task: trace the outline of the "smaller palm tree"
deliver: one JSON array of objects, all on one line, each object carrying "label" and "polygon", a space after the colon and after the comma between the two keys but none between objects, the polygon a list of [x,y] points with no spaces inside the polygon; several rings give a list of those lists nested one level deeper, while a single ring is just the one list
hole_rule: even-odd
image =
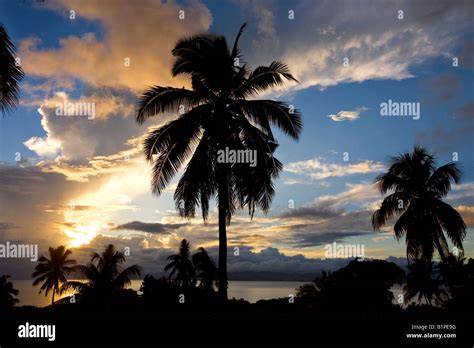
[{"label": "smaller palm tree", "polygon": [[440,262],[437,266],[437,273],[441,278],[444,284],[449,290],[451,298],[455,297],[458,290],[464,285],[468,275],[465,265],[466,258],[461,255],[455,256],[454,254],[450,253],[446,259]]},{"label": "smaller palm tree", "polygon": [[204,248],[200,247],[198,250],[198,253],[194,254],[192,258],[192,261],[197,272],[198,272],[197,277],[200,281],[199,287],[208,290],[214,290],[214,284],[218,285],[218,269],[213,261],[208,254]]},{"label": "smaller palm tree", "polygon": [[413,153],[406,153],[394,158],[388,171],[377,177],[376,182],[381,194],[389,194],[384,199],[380,207],[372,216],[373,229],[378,230],[394,217],[399,216],[393,228],[397,241],[405,236],[408,260],[423,259],[426,263],[430,263],[436,250],[443,261],[449,252],[446,235],[459,250],[463,250],[462,242],[466,235],[466,226],[460,214],[450,205],[443,201],[450,190],[452,183],[460,183],[461,171],[457,163],[450,163],[437,167],[434,157],[421,147],[415,146]]},{"label": "smaller palm tree", "polygon": [[136,276],[140,276],[142,268],[137,265],[133,265],[122,270],[121,264],[126,261],[124,253],[120,252],[111,243],[105,247],[103,252],[99,254],[94,251],[91,255],[91,262],[86,265],[81,265],[77,266],[77,270],[86,278],[86,282],[76,281],[69,281],[63,284],[61,288],[61,292],[73,290],[78,292],[82,296],[94,300],[101,301],[106,298],[116,294],[127,286],[131,284],[131,277]]},{"label": "smaller palm tree", "polygon": [[407,303],[418,295],[418,301],[424,299],[429,306],[433,306],[433,299],[437,302],[442,301],[446,293],[442,288],[442,285],[440,280],[433,277],[433,268],[431,262],[427,262],[424,260],[420,259],[414,261],[408,266],[409,272],[406,277],[406,281],[403,289]]},{"label": "smaller palm tree", "polygon": [[24,76],[23,70],[21,68],[16,62],[15,47],[4,26],[0,24],[0,113],[3,114],[11,110],[18,105],[18,100],[19,90],[18,83]]},{"label": "smaller palm tree", "polygon": [[13,309],[16,303],[20,302],[16,297],[20,292],[13,287],[13,283],[7,280],[11,275],[4,275],[0,277],[0,311],[8,311]]},{"label": "smaller palm tree", "polygon": [[185,239],[183,239],[180,244],[179,253],[168,257],[169,263],[165,266],[164,271],[170,271],[169,278],[174,280],[179,286],[187,286],[195,284],[195,270],[192,262],[190,258],[190,246],[189,242]]},{"label": "smaller palm tree", "polygon": [[67,282],[66,275],[76,270],[76,261],[68,258],[73,253],[63,245],[56,248],[49,247],[49,258],[43,255],[38,259],[38,263],[31,277],[37,277],[34,281],[32,286],[37,286],[38,284],[43,283],[38,293],[45,291],[45,297],[52,291],[52,305],[54,302],[55,294],[59,294],[60,284]]}]

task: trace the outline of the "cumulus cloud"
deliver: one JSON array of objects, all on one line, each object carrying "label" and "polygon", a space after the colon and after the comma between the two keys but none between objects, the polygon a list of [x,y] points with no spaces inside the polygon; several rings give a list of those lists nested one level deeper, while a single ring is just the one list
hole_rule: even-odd
[{"label": "cumulus cloud", "polygon": [[[82,36],[71,36],[60,39],[58,48],[44,48],[41,41],[34,37],[23,40],[19,50],[25,72],[29,76],[45,77],[60,79],[74,78],[95,86],[124,87],[137,91],[154,84],[179,86],[179,80],[173,79],[170,73],[171,61],[171,51],[178,39],[207,30],[213,18],[207,8],[199,2],[193,1],[184,6],[172,1],[163,2],[151,0],[137,2],[122,0],[113,2],[98,0],[89,1],[71,0],[52,0],[45,3],[41,8],[56,11],[63,16],[73,8],[77,17],[91,21],[98,21],[104,30],[103,35],[99,37],[93,33],[87,33]],[[185,10],[185,20],[179,20],[178,15],[180,10]],[[124,64],[127,57],[130,61],[130,67]]]},{"label": "cumulus cloud", "polygon": [[336,122],[339,122],[347,120],[350,121],[354,121],[360,118],[360,113],[369,110],[365,107],[360,107],[353,111],[340,111],[336,114],[331,114],[327,116]]},{"label": "cumulus cloud", "polygon": [[[82,162],[95,156],[112,154],[127,148],[127,141],[144,133],[146,127],[137,125],[133,117],[134,111],[135,96],[126,90],[108,89],[89,89],[82,97],[75,99],[63,92],[58,92],[51,98],[44,100],[38,110],[41,120],[41,124],[46,134],[41,137],[36,136],[26,140],[24,145],[39,156],[48,159],[76,162]],[[90,103],[95,106],[95,118],[81,116],[57,116],[58,105],[84,105],[80,103]]]}]

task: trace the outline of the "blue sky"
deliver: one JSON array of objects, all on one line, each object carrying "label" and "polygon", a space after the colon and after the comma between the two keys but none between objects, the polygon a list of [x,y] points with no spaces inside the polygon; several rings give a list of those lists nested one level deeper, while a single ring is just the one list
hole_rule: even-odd
[{"label": "blue sky", "polygon": [[[473,5],[466,1],[418,1],[331,1],[184,1],[159,3],[149,0],[131,2],[118,0],[113,4],[99,1],[47,0],[43,3],[0,0],[0,18],[14,41],[26,75],[22,82],[21,104],[15,112],[0,119],[0,174],[2,178],[0,237],[38,242],[44,249],[52,243],[63,243],[84,251],[108,240],[118,245],[130,244],[139,249],[170,250],[185,236],[195,245],[213,249],[216,245],[215,221],[204,227],[200,220],[185,222],[176,217],[171,189],[158,198],[150,194],[148,168],[139,151],[140,138],[150,127],[162,124],[172,117],[158,118],[139,127],[134,120],[134,105],[138,94],[150,84],[184,86],[188,81],[172,78],[169,71],[171,59],[170,51],[177,39],[209,30],[226,36],[231,45],[240,25],[246,21],[248,25],[240,42],[245,61],[253,67],[269,64],[273,60],[284,61],[300,82],[271,92],[263,97],[287,101],[302,111],[304,124],[300,140],[296,142],[276,130],[279,147],[276,155],[285,165],[285,170],[275,184],[277,194],[268,217],[258,214],[252,223],[244,212],[236,216],[229,232],[230,244],[247,248],[257,256],[269,247],[277,249],[283,263],[300,253],[306,258],[321,258],[326,244],[335,241],[364,244],[369,257],[405,256],[404,242],[396,243],[388,225],[386,233],[374,234],[370,227],[370,215],[382,198],[372,188],[373,179],[386,168],[391,156],[411,150],[415,144],[426,146],[442,164],[452,161],[454,152],[458,153],[464,173],[462,184],[454,189],[448,201],[461,212],[470,229],[466,241],[466,252],[472,256],[472,224],[474,220],[474,174],[472,138],[474,110],[473,91],[474,76]],[[62,119],[54,116],[54,106],[63,100],[95,102],[98,114],[95,119]],[[389,101],[420,103],[420,119],[380,116],[380,104]],[[291,217],[290,209],[312,209],[315,215],[304,219]],[[148,233],[141,224],[134,230],[119,227],[135,220],[157,229]],[[131,57],[131,67],[124,67],[123,60]],[[181,9],[187,14],[183,21],[177,17]],[[21,162],[14,162],[17,151],[21,154]],[[69,19],[70,9],[75,11],[76,19]],[[288,11],[294,11],[294,19],[288,19]],[[458,58],[459,66],[452,66],[453,58]],[[164,234],[161,225],[171,225]],[[349,161],[342,160],[347,151]],[[400,9],[405,17],[398,18]]]}]

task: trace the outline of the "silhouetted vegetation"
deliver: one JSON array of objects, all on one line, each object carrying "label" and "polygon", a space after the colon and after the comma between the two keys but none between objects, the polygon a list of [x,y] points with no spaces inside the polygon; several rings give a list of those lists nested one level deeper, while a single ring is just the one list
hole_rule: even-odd
[{"label": "silhouetted vegetation", "polygon": [[190,286],[195,284],[196,280],[195,269],[191,259],[190,252],[189,253],[190,246],[186,239],[183,239],[180,246],[179,253],[168,257],[170,263],[165,266],[164,271],[170,271],[169,278],[173,280],[177,285],[184,287]]},{"label": "silhouetted vegetation", "polygon": [[19,105],[19,82],[24,77],[24,73],[20,65],[16,61],[15,47],[7,32],[5,27],[0,23],[0,113],[4,114],[12,110]]},{"label": "silhouetted vegetation", "polygon": [[8,281],[9,275],[4,275],[0,277],[0,311],[5,312],[13,310],[15,304],[19,303],[19,301],[16,297],[20,292],[14,288],[12,282]]},{"label": "silhouetted vegetation", "polygon": [[424,299],[429,306],[433,306],[433,300],[437,303],[442,303],[442,297],[446,294],[442,287],[441,281],[433,276],[433,270],[432,263],[421,260],[416,260],[408,266],[409,272],[406,278],[406,283],[403,290],[407,301],[411,300],[416,296],[418,296],[418,301]]},{"label": "silhouetted vegetation", "polygon": [[311,284],[303,285],[298,292],[298,297],[313,308],[325,311],[353,311],[365,313],[371,311],[382,310],[387,310],[393,307],[393,294],[390,290],[393,285],[402,283],[405,273],[399,266],[382,260],[362,261],[357,259],[352,261],[346,266],[332,273],[324,272],[321,277],[314,280]]},{"label": "silhouetted vegetation", "polygon": [[66,275],[77,270],[76,261],[68,258],[72,252],[63,246],[60,246],[56,248],[49,247],[49,258],[43,255],[38,259],[38,263],[31,277],[38,277],[33,281],[33,286],[37,286],[38,284],[43,283],[38,293],[44,291],[46,297],[51,290],[52,294],[52,298],[51,303],[54,304],[55,294],[59,293],[61,284],[67,282]]},{"label": "silhouetted vegetation", "polygon": [[[209,201],[217,196],[219,231],[218,286],[222,299],[227,299],[227,239],[226,230],[236,209],[247,208],[252,217],[256,207],[267,213],[274,195],[273,181],[282,169],[282,163],[273,156],[277,144],[270,125],[276,126],[294,139],[298,139],[302,126],[301,116],[298,110],[281,101],[253,99],[260,93],[289,81],[296,81],[285,64],[275,61],[267,66],[261,66],[251,71],[243,61],[237,44],[245,26],[242,25],[232,48],[228,45],[225,37],[207,33],[179,40],[172,51],[173,59],[172,76],[185,75],[191,78],[192,89],[153,86],[142,95],[138,107],[137,122],[142,123],[152,116],[168,112],[181,114],[178,118],[157,129],[150,132],[144,142],[144,149],[147,160],[153,164],[152,191],[159,195],[168,185],[173,177],[189,158],[188,164],[178,184],[174,194],[177,210],[182,217],[191,218],[195,216],[196,206],[201,208],[203,220],[206,221],[209,213]],[[257,156],[255,166],[251,166],[247,163],[218,163],[218,150],[256,151]]]},{"label": "silhouetted vegetation", "polygon": [[92,253],[90,263],[86,265],[79,265],[75,268],[85,277],[85,281],[68,281],[63,284],[60,291],[77,290],[80,300],[91,306],[98,306],[103,308],[110,309],[114,303],[120,303],[119,299],[131,293],[124,288],[131,284],[131,277],[140,275],[141,268],[137,265],[132,265],[122,270],[122,264],[126,259],[124,253],[116,250],[114,246],[110,244],[104,248],[102,253]]},{"label": "silhouetted vegetation", "polygon": [[414,260],[422,259],[426,263],[431,263],[435,249],[437,250],[441,260],[445,260],[449,252],[445,232],[455,246],[462,252],[463,248],[462,242],[466,234],[466,226],[460,214],[452,207],[441,200],[450,192],[452,182],[456,183],[460,181],[461,171],[456,163],[450,163],[437,168],[434,157],[421,147],[415,147],[412,153],[406,153],[394,158],[388,172],[377,177],[376,182],[379,189],[382,194],[394,191],[384,199],[379,209],[373,214],[372,223],[375,230],[385,225],[388,220],[398,215],[400,215],[393,228],[397,240],[405,236],[407,248],[407,258]]}]

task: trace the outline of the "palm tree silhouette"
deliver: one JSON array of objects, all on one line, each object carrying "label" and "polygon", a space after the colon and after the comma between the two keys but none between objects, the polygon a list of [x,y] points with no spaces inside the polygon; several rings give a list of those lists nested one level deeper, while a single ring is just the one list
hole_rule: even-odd
[{"label": "palm tree silhouette", "polygon": [[[189,160],[184,173],[179,182],[174,194],[177,209],[182,217],[194,218],[196,207],[200,206],[204,222],[208,219],[210,198],[217,197],[219,230],[219,295],[227,300],[227,239],[226,230],[236,209],[247,207],[252,218],[256,207],[267,213],[274,194],[272,179],[279,175],[283,165],[273,155],[277,145],[270,124],[276,125],[294,139],[298,139],[302,126],[301,114],[287,103],[271,100],[246,100],[270,88],[284,84],[285,80],[296,81],[285,64],[275,61],[267,66],[262,66],[250,71],[245,64],[241,64],[242,57],[237,46],[245,25],[240,28],[232,49],[228,45],[225,37],[212,34],[201,34],[178,41],[172,52],[175,59],[172,69],[173,76],[184,75],[191,77],[192,89],[155,86],[147,90],[140,98],[136,119],[140,124],[152,116],[166,112],[181,113],[179,117],[163,126],[150,132],[144,142],[144,150],[147,160],[153,163],[152,190],[157,196],[164,190],[179,169]],[[218,151],[227,149],[257,151],[256,165],[252,167],[245,163],[218,163]]]},{"label": "palm tree silhouette", "polygon": [[19,90],[18,83],[24,76],[22,68],[16,64],[15,56],[15,47],[8,34],[4,26],[0,23],[0,112],[3,114],[10,111],[18,105],[18,100]]},{"label": "palm tree silhouette", "polygon": [[174,276],[174,281],[180,286],[187,286],[191,285],[195,283],[195,270],[192,262],[190,258],[190,245],[186,239],[183,239],[180,244],[179,253],[168,257],[169,263],[165,266],[164,271],[171,271],[169,275],[169,279],[172,279]]},{"label": "palm tree silhouette", "polygon": [[117,251],[114,245],[110,244],[106,246],[101,254],[94,252],[91,255],[91,262],[86,265],[78,265],[77,270],[86,278],[87,282],[75,281],[69,281],[63,284],[61,288],[61,292],[72,290],[77,291],[83,296],[99,302],[123,289],[131,283],[131,276],[140,276],[141,272],[141,268],[137,265],[133,265],[122,270],[121,264],[126,260],[124,253]]},{"label": "palm tree silhouette", "polygon": [[443,261],[448,253],[448,245],[444,233],[445,232],[454,245],[461,250],[463,249],[462,242],[466,234],[466,226],[460,214],[453,208],[442,200],[451,189],[451,182],[459,183],[461,172],[456,163],[450,163],[437,168],[434,158],[423,148],[416,146],[412,153],[406,153],[394,158],[388,172],[377,177],[376,182],[381,193],[393,192],[384,199],[380,208],[372,215],[372,224],[375,230],[379,230],[388,220],[396,215],[400,215],[394,226],[394,231],[397,241],[405,235],[407,248],[407,259],[423,259],[426,263],[431,262],[435,248]]},{"label": "palm tree silhouette", "polygon": [[433,300],[441,301],[446,292],[441,287],[441,281],[433,277],[432,263],[420,259],[414,261],[408,266],[409,270],[405,280],[406,282],[403,288],[406,301],[410,301],[418,294],[418,302],[423,298],[429,306],[432,306]]},{"label": "palm tree silhouette", "polygon": [[43,283],[38,293],[45,291],[45,297],[52,290],[52,305],[54,305],[55,294],[59,294],[60,284],[67,281],[66,275],[76,270],[76,261],[68,258],[73,253],[63,245],[56,248],[49,247],[49,258],[42,255],[39,259],[34,271],[31,277],[38,277],[33,281],[33,286],[37,286],[38,284]]},{"label": "palm tree silhouette", "polygon": [[4,275],[0,277],[0,311],[2,312],[12,310],[16,304],[20,301],[15,297],[19,295],[19,291],[13,288],[13,283],[7,280],[11,275]]},{"label": "palm tree silhouette", "polygon": [[192,258],[192,261],[197,272],[198,270],[197,278],[201,280],[199,286],[207,290],[214,290],[214,284],[218,282],[218,270],[214,263],[204,248],[200,247],[198,253],[194,254]]},{"label": "palm tree silhouette", "polygon": [[457,291],[463,286],[465,282],[468,277],[467,271],[465,265],[466,258],[461,255],[455,256],[454,254],[450,253],[445,260],[444,260],[437,265],[436,270],[438,274],[441,278],[446,286],[449,290],[451,297],[455,297]]}]

